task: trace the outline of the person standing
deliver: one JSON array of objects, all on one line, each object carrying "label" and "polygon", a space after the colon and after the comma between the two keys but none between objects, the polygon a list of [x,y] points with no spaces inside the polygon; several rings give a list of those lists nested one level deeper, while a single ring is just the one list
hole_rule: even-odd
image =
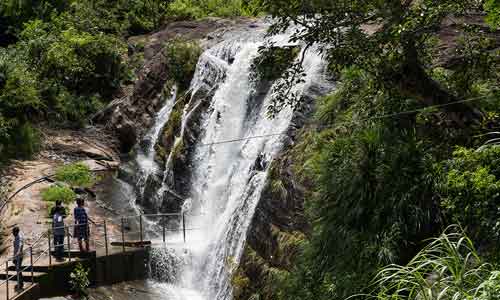
[{"label": "person standing", "polygon": [[15,266],[17,274],[17,285],[16,285],[14,290],[19,291],[23,290],[23,287],[22,268],[23,253],[24,241],[22,235],[21,235],[19,227],[18,228],[17,226],[13,228],[12,233],[14,237],[13,245],[14,247],[13,262]]},{"label": "person standing", "polygon": [[53,214],[53,234],[55,251],[55,255],[56,261],[60,262],[64,261],[63,257],[64,253],[64,244],[65,230],[64,217],[65,217],[64,213],[64,209],[62,206],[56,207]]},{"label": "person standing", "polygon": [[[74,232],[74,236],[78,241],[80,252],[89,252],[89,226],[88,222],[90,221],[88,217],[87,213],[84,207],[84,198],[77,198],[77,206],[74,210],[75,225]],[[85,249],[83,246],[83,240],[85,243]]]},{"label": "person standing", "polygon": [[60,200],[56,200],[55,205],[50,211],[50,216],[52,219],[54,215],[57,210],[59,210],[59,213],[63,216],[61,217],[66,218],[66,210],[62,204],[62,201]]}]

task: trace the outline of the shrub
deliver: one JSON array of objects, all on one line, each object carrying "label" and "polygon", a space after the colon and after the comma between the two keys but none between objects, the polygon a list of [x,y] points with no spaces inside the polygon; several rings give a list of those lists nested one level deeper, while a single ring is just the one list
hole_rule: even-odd
[{"label": "shrub", "polygon": [[70,275],[70,282],[72,289],[75,293],[78,298],[81,299],[87,299],[89,294],[87,290],[90,284],[90,282],[88,278],[89,273],[89,269],[84,268],[80,263],[78,263],[74,270]]},{"label": "shrub", "polygon": [[[461,229],[453,228],[444,232],[439,238],[435,239],[421,251],[405,266],[395,265],[390,265],[382,269],[378,274],[375,281],[374,289],[369,298],[384,300],[389,299],[393,300],[406,299],[484,299],[492,300],[497,299],[500,291],[500,283],[499,272],[493,269],[491,265],[484,262],[477,252],[472,242]],[[359,298],[366,299],[368,295],[363,295]]]},{"label": "shrub", "polygon": [[463,226],[467,226],[473,237],[481,242],[490,240],[492,236],[500,237],[499,233],[500,225],[498,222],[500,215],[498,208],[500,201],[500,147],[496,146],[493,146],[484,148],[480,151],[476,151],[462,147],[455,150],[452,158],[438,165],[438,169],[441,173],[440,179],[437,183],[437,190],[441,198],[441,202],[444,213],[450,222],[459,223]]},{"label": "shrub", "polygon": [[31,123],[24,123],[24,124],[15,129],[11,137],[14,146],[11,146],[10,153],[16,153],[16,156],[20,158],[31,158],[39,149],[41,144],[39,131],[32,127]]},{"label": "shrub", "polygon": [[202,52],[202,50],[198,44],[190,41],[176,40],[168,43],[164,51],[166,59],[166,63],[169,73],[178,84],[181,91],[186,90],[189,86],[197,65],[198,59]]},{"label": "shrub", "polygon": [[76,193],[70,188],[66,186],[62,185],[53,185],[43,190],[41,194],[44,201],[53,203],[59,200],[66,204],[72,203],[76,198]]},{"label": "shrub", "polygon": [[75,163],[59,167],[56,171],[55,178],[59,181],[64,182],[72,186],[87,187],[91,186],[94,182],[94,178],[89,167],[82,163]]}]

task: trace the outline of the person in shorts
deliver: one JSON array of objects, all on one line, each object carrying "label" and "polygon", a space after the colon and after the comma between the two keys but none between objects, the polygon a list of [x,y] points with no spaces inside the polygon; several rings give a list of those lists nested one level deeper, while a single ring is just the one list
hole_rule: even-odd
[{"label": "person in shorts", "polygon": [[[74,228],[74,238],[78,239],[79,248],[81,252],[89,252],[89,220],[88,215],[86,210],[84,207],[84,198],[77,198],[76,203],[77,201],[77,206],[74,210],[75,227]],[[85,242],[85,249],[83,246],[83,242]]]}]

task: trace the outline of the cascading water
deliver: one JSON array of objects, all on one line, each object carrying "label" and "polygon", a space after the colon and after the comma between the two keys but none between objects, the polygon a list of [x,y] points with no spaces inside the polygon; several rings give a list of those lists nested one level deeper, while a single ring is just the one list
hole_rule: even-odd
[{"label": "cascading water", "polygon": [[[196,229],[188,233],[188,241],[184,246],[184,253],[189,253],[190,260],[178,265],[177,278],[163,287],[172,299],[207,299],[228,300],[232,298],[232,290],[230,284],[230,274],[239,263],[245,241],[247,232],[267,178],[268,163],[259,168],[255,168],[256,161],[262,160],[271,161],[279,152],[283,143],[284,133],[290,125],[293,115],[291,108],[285,108],[273,119],[268,118],[266,111],[271,102],[273,96],[270,92],[262,99],[262,103],[253,103],[256,86],[252,79],[251,70],[252,61],[258,56],[259,47],[266,43],[263,32],[253,32],[250,39],[248,35],[234,37],[207,50],[200,59],[191,87],[194,102],[196,92],[203,86],[207,89],[216,89],[209,106],[205,113],[201,115],[203,131],[201,137],[195,145],[192,160],[194,168],[191,172],[189,203],[183,209],[192,208],[193,215],[187,219],[187,227]],[[303,63],[306,76],[305,81],[293,87],[299,95],[323,74],[324,64],[318,54],[308,50]],[[167,162],[163,187],[157,195],[162,196],[168,182],[167,177],[175,175]],[[276,46],[289,46],[288,35],[272,37]],[[244,138],[239,142],[219,144],[216,142]],[[186,109],[184,119],[188,117],[190,111]],[[197,103],[190,103],[187,107],[195,107]],[[183,122],[181,136],[186,128]]]},{"label": "cascading water", "polygon": [[146,181],[150,175],[159,170],[159,168],[155,161],[155,157],[156,153],[155,148],[156,143],[163,128],[168,121],[177,96],[177,88],[175,85],[171,90],[170,96],[165,100],[165,104],[157,114],[154,121],[153,127],[148,131],[143,139],[142,144],[146,147],[139,147],[139,149],[136,158],[138,168],[137,185],[141,198],[144,194],[144,192]]}]

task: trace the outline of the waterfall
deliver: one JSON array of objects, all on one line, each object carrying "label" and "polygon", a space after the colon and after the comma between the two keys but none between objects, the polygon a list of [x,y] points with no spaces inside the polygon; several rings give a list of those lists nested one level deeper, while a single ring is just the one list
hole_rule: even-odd
[{"label": "waterfall", "polygon": [[174,85],[170,92],[170,96],[165,101],[163,106],[155,117],[152,128],[146,133],[142,141],[135,159],[138,167],[137,186],[139,190],[139,194],[142,198],[144,191],[148,177],[159,169],[158,165],[155,161],[155,154],[156,156],[155,146],[163,128],[169,119],[171,113],[177,96],[177,87]]},{"label": "waterfall", "polygon": [[[230,71],[235,73],[217,92],[213,102],[214,109],[205,126],[206,132],[202,144],[208,144],[218,141],[241,137],[251,138],[241,143],[232,143],[210,146],[201,146],[197,148],[196,157],[197,161],[192,190],[192,197],[201,203],[205,214],[197,220],[198,227],[208,229],[203,233],[207,237],[200,259],[200,274],[205,274],[201,277],[206,293],[207,299],[231,299],[230,274],[237,265],[242,254],[248,228],[267,178],[267,169],[256,171],[253,167],[260,155],[271,161],[281,149],[283,136],[278,135],[252,139],[251,137],[268,135],[285,132],[292,118],[292,111],[286,107],[273,119],[267,118],[267,108],[270,104],[272,94],[268,95],[254,116],[245,117],[249,105],[248,100],[251,93],[252,84],[249,79],[251,61],[256,55],[257,45],[247,44],[237,57],[237,67]],[[299,93],[314,79],[322,65],[321,59],[315,54],[308,54],[304,62],[304,66],[307,74],[306,83],[294,87]]]},{"label": "waterfall", "polygon": [[[230,282],[231,274],[239,263],[244,247],[247,232],[267,178],[269,162],[273,160],[282,148],[285,136],[280,134],[288,130],[294,114],[287,106],[271,120],[266,111],[273,97],[271,88],[264,97],[254,97],[257,92],[257,84],[251,76],[251,64],[259,54],[258,50],[267,41],[264,32],[236,35],[206,50],[200,58],[191,86],[191,100],[185,107],[180,136],[175,143],[183,139],[187,127],[186,122],[202,103],[198,94],[209,95],[209,106],[198,116],[201,120],[201,135],[193,145],[190,160],[191,164],[188,202],[182,205],[183,212],[192,213],[187,219],[187,227],[197,229],[188,232],[188,242],[181,247],[191,257],[186,263],[178,264],[175,282],[169,282],[166,288],[173,299],[206,299],[229,300],[233,298]],[[300,95],[322,76],[324,64],[319,54],[309,50],[304,57],[303,65],[306,75],[304,82],[296,85],[293,92]],[[172,152],[167,160],[162,188],[158,192],[157,198],[163,199],[165,190],[169,189],[176,175],[172,168]],[[289,46],[289,35],[271,37],[276,46]],[[242,141],[227,143],[216,143],[233,139],[243,139]],[[255,168],[256,162],[265,161],[260,168]]]}]

